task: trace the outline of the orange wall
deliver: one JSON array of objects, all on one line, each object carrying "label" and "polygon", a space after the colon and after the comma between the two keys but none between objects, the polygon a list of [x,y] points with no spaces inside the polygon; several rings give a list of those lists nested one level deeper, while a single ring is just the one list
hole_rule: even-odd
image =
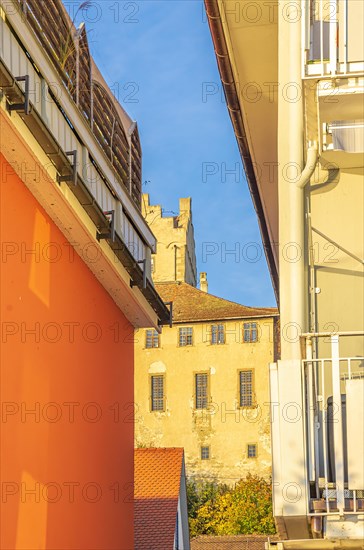
[{"label": "orange wall", "polygon": [[[131,550],[133,546],[133,408],[133,328],[78,255],[72,253],[67,241],[22,182],[11,170],[1,155],[1,322],[2,334],[1,357],[1,397],[2,401],[1,446],[2,515],[1,528],[1,549],[80,549]],[[35,254],[26,253],[35,248]]]}]

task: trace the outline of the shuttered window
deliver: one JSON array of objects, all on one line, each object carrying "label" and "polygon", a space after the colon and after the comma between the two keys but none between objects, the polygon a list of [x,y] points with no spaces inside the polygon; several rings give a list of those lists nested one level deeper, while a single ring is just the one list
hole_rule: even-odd
[{"label": "shuttered window", "polygon": [[215,325],[211,325],[211,344],[224,344],[225,342],[225,328],[223,324],[217,324]]},{"label": "shuttered window", "polygon": [[243,330],[243,341],[246,343],[250,343],[257,342],[258,340],[258,330],[257,323],[253,322],[254,323],[244,323]]}]

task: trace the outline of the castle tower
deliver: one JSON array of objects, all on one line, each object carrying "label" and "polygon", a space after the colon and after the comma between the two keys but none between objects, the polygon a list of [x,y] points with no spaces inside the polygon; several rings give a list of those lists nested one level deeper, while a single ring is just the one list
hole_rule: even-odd
[{"label": "castle tower", "polygon": [[168,282],[184,282],[196,287],[197,279],[195,247],[194,232],[192,220],[192,198],[181,198],[179,201],[179,215],[165,216],[161,205],[151,205],[149,194],[143,194],[142,201],[142,209],[143,215],[156,238],[157,242],[157,249],[152,258],[152,278],[155,283]]}]

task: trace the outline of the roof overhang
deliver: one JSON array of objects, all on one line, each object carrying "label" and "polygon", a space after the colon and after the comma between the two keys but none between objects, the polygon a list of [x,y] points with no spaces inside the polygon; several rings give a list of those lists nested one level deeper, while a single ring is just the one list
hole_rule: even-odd
[{"label": "roof overhang", "polygon": [[[110,245],[104,240],[97,242],[95,221],[83,207],[77,196],[66,187],[62,188],[57,182],[55,169],[42,148],[19,115],[14,112],[10,115],[4,108],[5,101],[3,99],[0,103],[0,151],[8,162],[12,171],[16,173],[47,213],[109,294],[131,324],[136,328],[153,326],[158,329],[159,324],[169,321],[169,312],[156,291],[150,283],[142,290],[136,286],[131,287],[130,265],[117,255]],[[90,244],[94,244],[98,252],[97,259],[81,252]],[[35,167],[35,177],[31,169],[26,167]]]},{"label": "roof overhang", "polygon": [[278,85],[278,45],[277,0],[259,3],[254,3],[247,0],[205,0],[205,5],[221,78],[224,88],[228,108],[240,151],[248,184],[258,218],[264,248],[276,297],[278,302],[278,190],[277,186],[278,166],[277,157]]}]

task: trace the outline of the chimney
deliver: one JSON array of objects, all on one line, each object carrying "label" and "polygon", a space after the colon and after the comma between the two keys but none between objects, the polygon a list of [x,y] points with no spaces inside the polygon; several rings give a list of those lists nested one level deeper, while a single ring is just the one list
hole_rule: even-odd
[{"label": "chimney", "polygon": [[201,272],[200,275],[200,290],[204,292],[208,293],[208,288],[207,273],[205,272]]}]

